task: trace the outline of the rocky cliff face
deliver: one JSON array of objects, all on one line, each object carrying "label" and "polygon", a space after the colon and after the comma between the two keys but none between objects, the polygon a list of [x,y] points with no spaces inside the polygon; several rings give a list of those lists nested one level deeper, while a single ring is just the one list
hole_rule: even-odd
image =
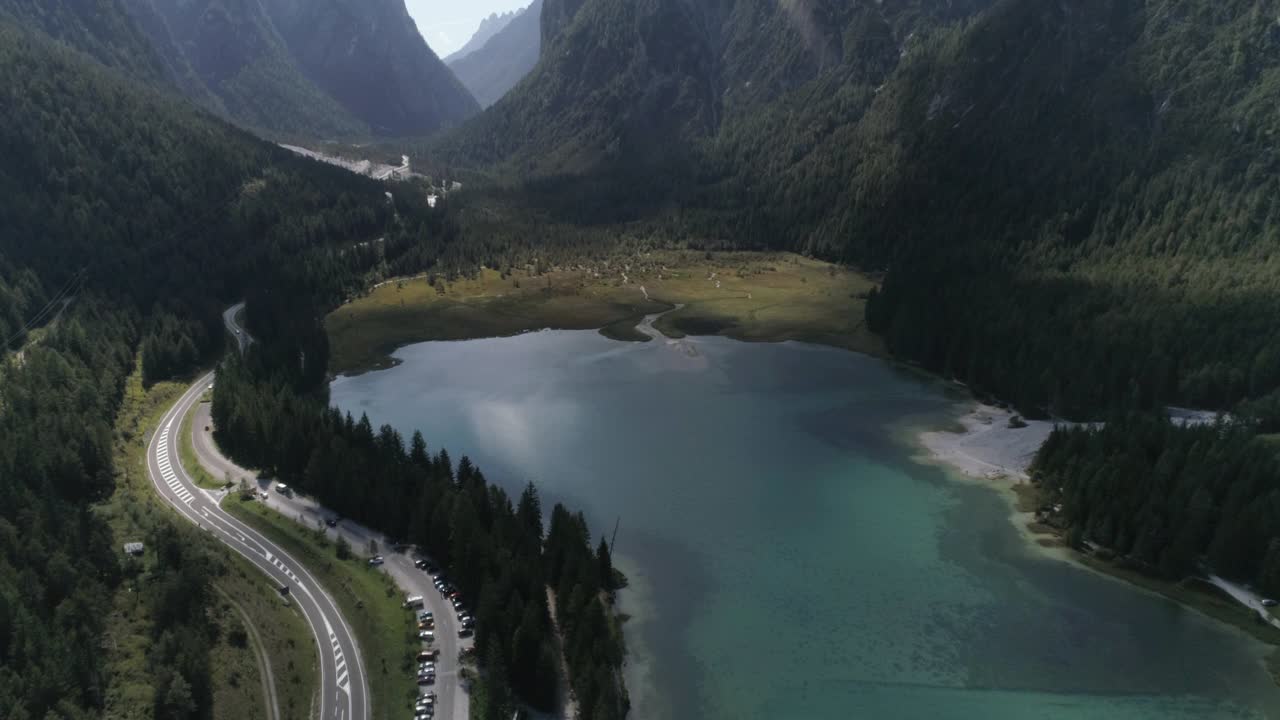
[{"label": "rocky cliff face", "polygon": [[542,0],[536,0],[530,6],[477,49],[464,55],[460,50],[448,64],[456,75],[483,107],[490,107],[533,70],[539,59],[541,48],[541,33],[540,20],[543,4]]},{"label": "rocky cliff face", "polygon": [[[453,63],[483,48],[490,40],[501,32],[516,19],[524,15],[530,9],[526,8],[501,14],[495,13],[481,21],[480,26],[463,47],[443,58],[446,64],[453,65]],[[541,3],[538,3],[537,13],[534,17],[536,21],[541,9]]]}]

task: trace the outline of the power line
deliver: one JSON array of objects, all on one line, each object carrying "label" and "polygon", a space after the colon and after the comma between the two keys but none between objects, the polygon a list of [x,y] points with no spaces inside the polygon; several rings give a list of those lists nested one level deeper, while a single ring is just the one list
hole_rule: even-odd
[{"label": "power line", "polygon": [[24,334],[35,328],[50,312],[58,304],[67,296],[73,285],[82,284],[86,276],[83,268],[73,275],[66,285],[34,316],[25,324],[5,341],[4,346],[8,347],[16,340]]}]

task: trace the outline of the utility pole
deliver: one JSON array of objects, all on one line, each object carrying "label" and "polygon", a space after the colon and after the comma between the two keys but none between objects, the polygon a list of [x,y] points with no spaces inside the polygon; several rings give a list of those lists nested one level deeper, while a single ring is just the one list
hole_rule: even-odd
[{"label": "utility pole", "polygon": [[615,551],[616,539],[620,522],[620,516],[618,516],[615,522],[615,526],[609,546],[610,555]]}]

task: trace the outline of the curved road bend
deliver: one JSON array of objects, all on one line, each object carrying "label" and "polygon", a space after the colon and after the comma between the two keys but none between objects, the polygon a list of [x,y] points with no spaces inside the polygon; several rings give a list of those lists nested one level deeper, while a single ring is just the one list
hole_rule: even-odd
[{"label": "curved road bend", "polygon": [[245,307],[245,302],[240,302],[230,307],[223,312],[223,317],[224,325],[236,340],[238,351],[243,354],[244,350],[253,342],[253,339],[244,328],[237,323],[236,316],[240,314]]},{"label": "curved road bend", "polygon": [[317,640],[321,670],[319,719],[324,720],[367,720],[371,717],[367,680],[354,636],[331,598],[305,568],[264,537],[220,509],[219,501],[223,495],[199,489],[181,465],[176,442],[182,420],[213,380],[211,372],[197,381],[163,417],[148,446],[147,455],[148,473],[159,495],[184,517],[242,555],[279,585],[289,587],[292,599],[303,613]]},{"label": "curved road bend", "polygon": [[271,491],[271,480],[257,479],[258,473],[240,467],[223,455],[207,429],[213,427],[209,405],[205,402],[195,409],[191,429],[193,446],[198,462],[217,479],[229,474],[234,481],[247,477],[258,492],[269,491],[264,503],[290,520],[295,520],[310,528],[326,527],[326,535],[346,537],[356,555],[367,556],[370,540],[376,541],[386,560],[382,568],[405,594],[422,596],[436,620],[436,647],[441,651],[437,662],[437,684],[426,689],[437,692],[434,720],[466,720],[469,716],[469,695],[460,682],[459,651],[473,644],[473,638],[458,638],[459,622],[453,608],[436,589],[430,576],[414,566],[414,556],[394,552],[389,538],[349,520],[343,520],[336,529],[327,528],[323,523],[338,516],[312,499],[295,493],[287,496]]}]

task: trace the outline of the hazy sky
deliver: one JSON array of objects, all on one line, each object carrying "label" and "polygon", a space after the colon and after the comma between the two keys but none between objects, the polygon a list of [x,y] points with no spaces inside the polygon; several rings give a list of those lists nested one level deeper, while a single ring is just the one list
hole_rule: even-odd
[{"label": "hazy sky", "polygon": [[442,58],[462,47],[478,28],[482,19],[495,12],[500,13],[528,6],[533,0],[406,0],[406,4],[420,31],[432,49]]}]

